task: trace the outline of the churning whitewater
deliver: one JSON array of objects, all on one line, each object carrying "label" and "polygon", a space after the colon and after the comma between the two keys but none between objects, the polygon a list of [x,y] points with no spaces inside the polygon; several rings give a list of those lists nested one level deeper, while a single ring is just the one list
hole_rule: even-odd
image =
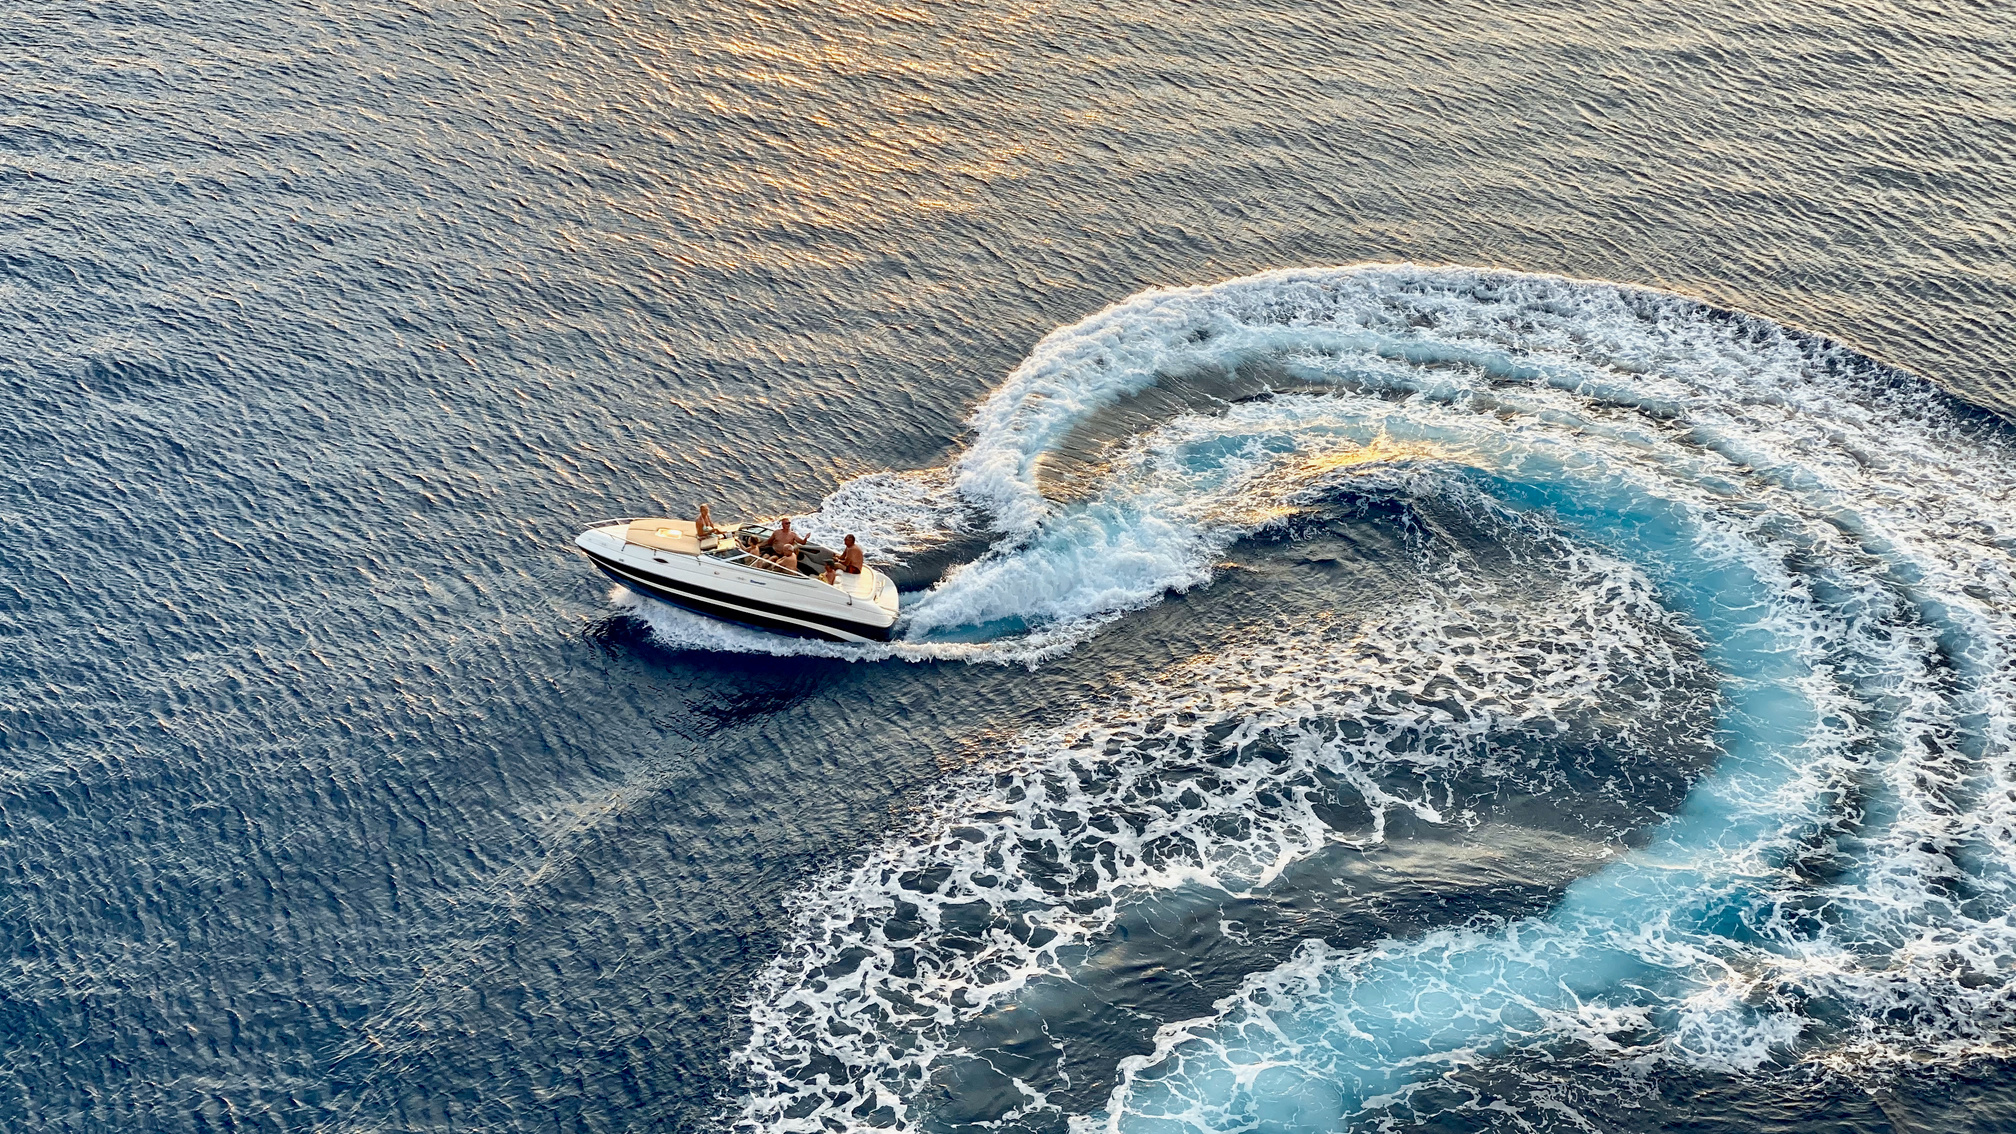
[{"label": "churning whitewater", "polygon": [[[864,531],[884,555],[988,530],[994,546],[913,602],[901,641],[879,652],[813,647],[840,655],[1040,661],[1171,593],[1204,586],[1236,543],[1292,548],[1323,523],[1392,532],[1406,585],[1375,617],[1331,620],[1315,607],[1228,633],[1225,647],[1137,681],[944,787],[909,833],[810,883],[795,901],[796,933],[753,987],[734,1123],[751,1132],[876,1128],[1287,1132],[1419,1120],[1427,1105],[1492,1108],[1515,1127],[1586,1124],[1562,1067],[1603,1067],[1611,1105],[1635,1077],[1671,1064],[1731,1075],[1880,1074],[1885,1064],[2003,1053],[2012,1036],[2014,785],[2010,782],[2012,453],[2004,426],[1918,381],[1817,337],[1664,293],[1504,272],[1374,266],[1291,271],[1137,296],[1047,337],[972,416],[973,444],[947,471],[884,475],[837,492],[812,526]],[[693,644],[777,648],[646,605],[662,636]],[[1440,884],[1432,914],[1395,915],[1389,877],[1411,870]],[[1233,981],[1188,980],[1185,962],[1206,957]]]}]

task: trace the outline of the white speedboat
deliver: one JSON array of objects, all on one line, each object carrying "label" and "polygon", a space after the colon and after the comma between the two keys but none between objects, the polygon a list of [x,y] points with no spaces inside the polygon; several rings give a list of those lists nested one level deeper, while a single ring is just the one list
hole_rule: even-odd
[{"label": "white speedboat", "polygon": [[700,613],[794,635],[847,642],[888,641],[898,614],[898,594],[894,583],[883,573],[866,566],[859,575],[840,571],[831,585],[819,577],[836,552],[807,543],[799,548],[797,572],[744,549],[769,539],[773,529],[758,525],[743,526],[724,534],[697,535],[694,521],[659,518],[608,520],[579,535],[575,542],[602,571],[626,587]]}]

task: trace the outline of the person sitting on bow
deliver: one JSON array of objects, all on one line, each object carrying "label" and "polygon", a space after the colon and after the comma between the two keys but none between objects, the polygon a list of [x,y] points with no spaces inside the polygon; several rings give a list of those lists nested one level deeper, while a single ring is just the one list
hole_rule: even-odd
[{"label": "person sitting on bow", "polygon": [[709,505],[704,503],[699,506],[695,525],[697,537],[704,537],[710,534],[720,533],[725,530],[714,525],[711,516]]}]

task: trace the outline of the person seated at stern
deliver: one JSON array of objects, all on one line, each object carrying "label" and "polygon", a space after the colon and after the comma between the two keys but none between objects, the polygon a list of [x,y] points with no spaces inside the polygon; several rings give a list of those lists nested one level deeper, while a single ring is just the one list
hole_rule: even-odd
[{"label": "person seated at stern", "polygon": [[854,535],[850,534],[844,537],[844,548],[838,558],[843,570],[851,574],[861,574],[864,568],[864,554]]}]

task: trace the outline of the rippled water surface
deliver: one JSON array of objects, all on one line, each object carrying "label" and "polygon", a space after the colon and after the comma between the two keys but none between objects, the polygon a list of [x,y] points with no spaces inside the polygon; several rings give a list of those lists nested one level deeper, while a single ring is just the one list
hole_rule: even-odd
[{"label": "rippled water surface", "polygon": [[[2016,438],[1999,415],[2015,409],[2016,21],[2001,5],[1645,4],[243,4],[14,3],[0,46],[0,746],[0,1128],[75,1131],[908,1131],[2005,1130],[2016,1126]],[[568,545],[589,521],[700,503],[727,517],[797,511],[824,535],[855,530],[912,590],[890,648],[809,646],[705,621],[610,588]]]}]

